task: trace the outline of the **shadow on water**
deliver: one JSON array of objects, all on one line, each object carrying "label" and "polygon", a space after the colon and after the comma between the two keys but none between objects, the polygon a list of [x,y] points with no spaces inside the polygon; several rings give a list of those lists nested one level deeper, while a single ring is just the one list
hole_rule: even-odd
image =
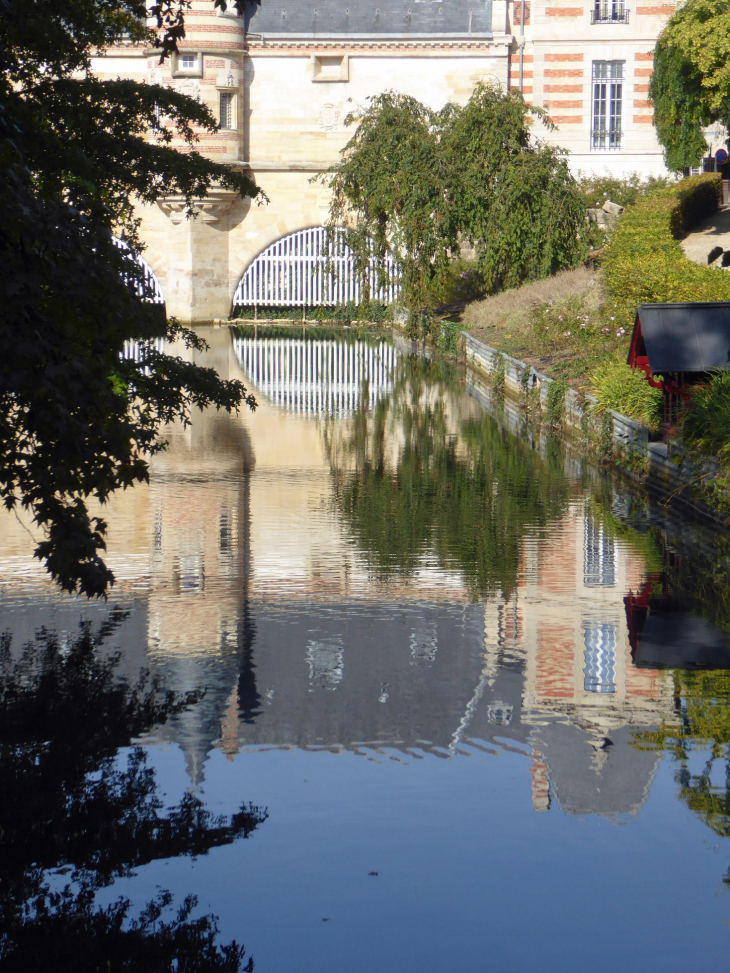
[{"label": "shadow on water", "polygon": [[[3,636],[0,652],[0,968],[3,972],[51,969],[62,971],[133,971],[192,970],[232,973],[241,969],[245,950],[235,942],[218,943],[216,917],[196,913],[197,900],[190,895],[177,907],[166,890],[138,910],[124,897],[103,908],[95,903],[96,892],[151,862],[182,856],[196,856],[249,835],[266,819],[266,811],[248,804],[230,817],[212,815],[191,792],[174,806],[165,806],[143,748],[132,745],[135,738],[200,700],[201,693],[173,694],[143,671],[134,684],[118,677],[116,656],[101,658],[99,651],[122,623],[124,613],[114,612],[96,629],[87,624],[63,647],[52,632],[43,631],[16,656],[9,636]],[[250,959],[244,969],[254,969]]]}]

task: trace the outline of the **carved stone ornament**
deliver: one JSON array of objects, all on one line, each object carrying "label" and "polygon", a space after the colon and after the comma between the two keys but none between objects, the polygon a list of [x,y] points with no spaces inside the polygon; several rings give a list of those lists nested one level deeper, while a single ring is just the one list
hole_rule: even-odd
[{"label": "carved stone ornament", "polygon": [[173,86],[176,91],[189,97],[194,99],[199,100],[201,91],[200,85],[197,81],[190,79],[184,79],[182,80],[176,80]]},{"label": "carved stone ornament", "polygon": [[[203,223],[217,223],[223,217],[237,197],[235,192],[224,190],[212,190],[206,198],[192,201],[192,209],[196,217],[201,219]],[[186,204],[183,196],[171,196],[158,201],[158,205],[169,218],[173,224],[180,224],[186,217]]]},{"label": "carved stone ornament", "polygon": [[321,129],[330,131],[336,129],[338,124],[340,113],[332,104],[324,104],[319,113],[319,124]]}]

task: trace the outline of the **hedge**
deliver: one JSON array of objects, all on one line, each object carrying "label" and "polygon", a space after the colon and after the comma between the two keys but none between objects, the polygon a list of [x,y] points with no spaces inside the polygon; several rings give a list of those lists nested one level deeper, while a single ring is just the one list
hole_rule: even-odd
[{"label": "hedge", "polygon": [[678,241],[698,222],[717,210],[721,196],[721,179],[719,174],[706,174],[682,180],[674,186],[661,190],[626,210],[618,223],[603,260],[605,281],[613,297],[632,311],[642,303],[701,301],[730,301],[730,271],[701,265],[687,259]]}]

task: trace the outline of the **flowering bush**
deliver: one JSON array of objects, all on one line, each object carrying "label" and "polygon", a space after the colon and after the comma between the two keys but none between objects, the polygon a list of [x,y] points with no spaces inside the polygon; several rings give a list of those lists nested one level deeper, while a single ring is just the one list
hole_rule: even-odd
[{"label": "flowering bush", "polygon": [[632,325],[615,304],[605,305],[589,310],[584,301],[575,296],[562,303],[550,301],[536,308],[532,324],[533,332],[538,339],[541,351],[554,354],[572,351],[576,354],[604,350],[609,353],[613,353],[625,344],[625,339]]}]

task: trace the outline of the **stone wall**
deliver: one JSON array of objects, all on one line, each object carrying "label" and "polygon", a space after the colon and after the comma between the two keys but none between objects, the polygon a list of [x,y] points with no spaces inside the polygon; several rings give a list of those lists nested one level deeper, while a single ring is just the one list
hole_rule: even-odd
[{"label": "stone wall", "polygon": [[[649,442],[649,428],[613,410],[608,410],[614,455],[619,467],[632,478],[640,479],[653,489],[669,495],[701,516],[725,523],[724,518],[707,507],[692,491],[699,478],[708,479],[718,472],[717,462],[709,460],[700,465],[692,461],[681,446],[668,442]],[[472,372],[468,381],[471,393],[484,403],[491,397],[490,384],[501,359],[504,369],[505,387],[514,397],[510,403],[506,396],[504,413],[512,431],[516,433],[524,428],[525,412],[517,403],[517,395],[524,398],[525,388],[534,389],[539,398],[543,416],[546,412],[549,386],[555,381],[522,362],[485,344],[467,333],[463,333],[465,359]],[[586,417],[598,401],[588,394],[581,398],[574,390],[568,389],[565,394],[563,422],[570,431],[586,431],[597,439],[601,437],[600,423],[595,416],[586,423]],[[529,376],[525,384],[522,379],[527,370]]]}]

